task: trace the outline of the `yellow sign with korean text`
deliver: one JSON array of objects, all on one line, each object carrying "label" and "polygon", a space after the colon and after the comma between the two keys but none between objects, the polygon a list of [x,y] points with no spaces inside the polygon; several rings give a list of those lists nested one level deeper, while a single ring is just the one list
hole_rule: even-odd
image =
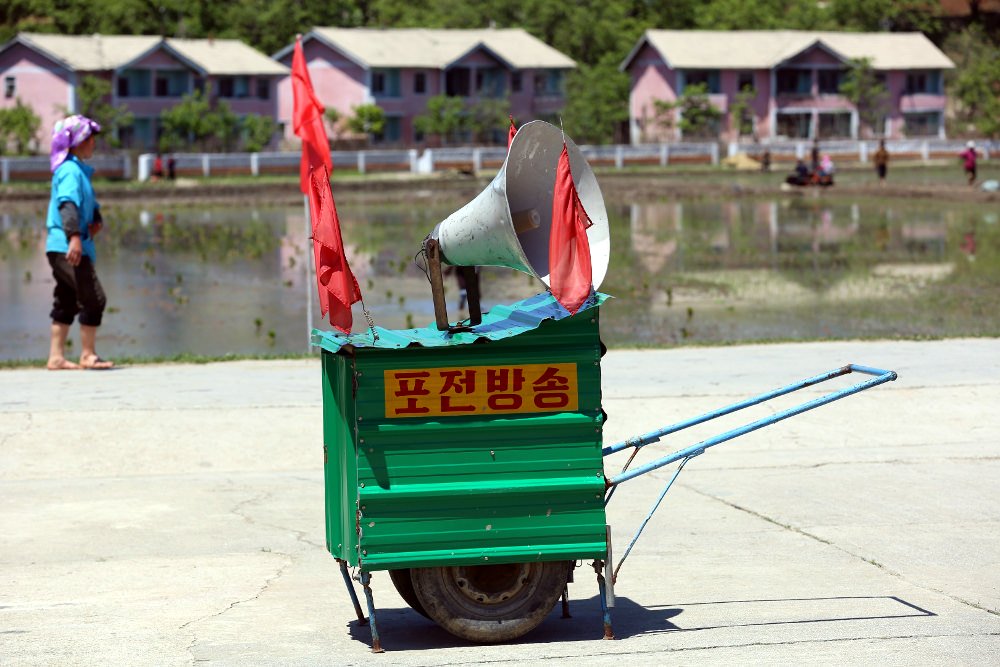
[{"label": "yellow sign with korean text", "polygon": [[498,365],[444,368],[385,370],[385,417],[393,418],[457,416],[576,411],[578,407],[577,367],[575,363],[555,363],[550,364]]}]

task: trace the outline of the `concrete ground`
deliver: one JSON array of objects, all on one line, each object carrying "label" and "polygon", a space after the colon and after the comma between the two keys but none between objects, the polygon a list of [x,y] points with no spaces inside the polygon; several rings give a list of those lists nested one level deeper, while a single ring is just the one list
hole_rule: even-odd
[{"label": "concrete ground", "polygon": [[[603,362],[607,444],[851,362],[897,370],[899,380],[713,448],[687,466],[620,572],[613,620],[618,641],[603,641],[595,577],[582,567],[570,589],[573,619],[562,620],[557,610],[534,632],[513,645],[477,646],[456,639],[405,606],[383,573],[373,579],[385,656],[370,655],[368,628],[358,628],[337,565],[324,549],[320,374],[317,360],[130,367],[110,372],[53,373],[33,369],[0,371],[0,663],[6,665],[180,665],[194,663],[269,665],[552,663],[595,665],[632,657],[643,663],[1000,664],[1000,338],[922,342],[858,342],[610,352]],[[670,475],[667,469],[622,485],[608,509],[618,556]],[[710,430],[676,435],[642,452],[641,461],[778,409],[761,405]],[[624,460],[617,454],[605,469],[617,472]],[[811,398],[826,392],[822,386],[799,393]]]}]

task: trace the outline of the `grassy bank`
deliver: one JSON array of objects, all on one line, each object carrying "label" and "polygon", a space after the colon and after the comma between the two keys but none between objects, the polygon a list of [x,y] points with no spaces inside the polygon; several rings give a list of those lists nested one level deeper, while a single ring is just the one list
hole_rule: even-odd
[{"label": "grassy bank", "polygon": [[[872,166],[849,162],[838,169],[835,187],[783,189],[784,165],[771,172],[739,171],[722,166],[700,165],[658,167],[596,168],[595,172],[603,190],[636,197],[682,196],[747,195],[817,196],[828,197],[871,195],[882,197],[929,197],[976,201],[1000,201],[1000,195],[968,187],[958,161],[900,162],[891,165],[886,187],[879,187]],[[246,175],[193,178],[144,183],[95,179],[95,186],[102,201],[230,201],[234,199],[253,202],[296,203],[302,202],[296,175]],[[445,172],[429,175],[402,173],[361,174],[353,170],[339,169],[333,175],[335,195],[346,198],[370,196],[405,199],[417,190],[440,190],[476,193],[496,174],[492,172],[475,175],[457,172]],[[19,182],[0,187],[0,201],[11,204],[43,201],[49,197],[49,184],[45,182]],[[980,165],[979,180],[1000,179],[1000,160]]]}]

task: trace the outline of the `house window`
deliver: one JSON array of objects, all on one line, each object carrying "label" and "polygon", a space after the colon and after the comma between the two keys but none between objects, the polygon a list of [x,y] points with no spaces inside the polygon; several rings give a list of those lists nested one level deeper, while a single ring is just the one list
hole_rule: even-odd
[{"label": "house window", "polygon": [[401,118],[398,116],[386,116],[382,132],[374,136],[375,143],[395,143],[401,141]]},{"label": "house window", "polygon": [[398,69],[382,69],[380,70],[373,70],[371,76],[371,91],[373,96],[390,97],[400,97],[400,74]]},{"label": "house window", "polygon": [[218,82],[218,96],[221,98],[246,98],[250,96],[250,79],[246,76],[232,76],[230,77],[219,77]]},{"label": "house window", "polygon": [[154,118],[144,117],[135,117],[131,125],[118,128],[118,138],[124,148],[148,149],[153,148],[154,140]]},{"label": "house window", "polygon": [[717,94],[721,92],[720,76],[718,70],[682,70],[679,89],[682,93],[685,87],[696,85],[704,85],[708,93],[713,94]]},{"label": "house window", "polygon": [[811,70],[795,69],[777,70],[776,79],[777,94],[804,95],[808,95],[811,93],[812,81],[812,74]]},{"label": "house window", "polygon": [[841,84],[844,74],[843,70],[833,69],[824,69],[818,71],[818,89],[820,94],[839,94]]},{"label": "house window", "polygon": [[447,70],[446,77],[446,95],[464,97],[470,95],[470,77],[471,73],[470,68],[458,67]]},{"label": "house window", "polygon": [[536,95],[543,96],[557,96],[563,94],[563,79],[564,72],[561,70],[543,70],[534,74],[534,90]]},{"label": "house window", "polygon": [[182,70],[162,70],[156,72],[154,84],[154,93],[156,97],[180,97],[188,92],[188,86],[189,76],[187,72]]},{"label": "house window", "polygon": [[934,71],[929,72],[908,72],[906,79],[906,94],[916,94],[921,93],[936,94],[940,94],[940,72]]},{"label": "house window", "polygon": [[205,93],[205,84],[206,86],[205,79],[199,77],[195,77],[194,80],[193,87],[194,91],[201,93]]},{"label": "house window", "polygon": [[851,116],[850,112],[822,112],[818,114],[819,120],[818,130],[820,139],[843,138],[849,138],[851,135]]},{"label": "house window", "polygon": [[800,139],[809,138],[810,134],[811,117],[811,113],[779,113],[776,118],[777,130],[778,135],[784,137],[794,139]]},{"label": "house window", "polygon": [[476,94],[486,97],[501,97],[504,93],[504,77],[502,69],[497,68],[481,68],[476,70]]},{"label": "house window", "polygon": [[522,72],[511,72],[511,91],[517,93],[521,92],[523,87],[522,78]]},{"label": "house window", "polygon": [[683,138],[709,139],[713,139],[718,137],[721,131],[721,117],[709,118],[695,130],[683,130]]},{"label": "house window", "polygon": [[737,91],[755,90],[754,72],[750,71],[742,71],[737,73]]},{"label": "house window", "polygon": [[910,137],[921,136],[938,136],[941,125],[941,112],[935,111],[930,112],[903,113],[905,134]]},{"label": "house window", "polygon": [[4,97],[9,99],[15,97],[16,93],[16,80],[14,76],[6,76],[4,83]]},{"label": "house window", "polygon": [[415,94],[426,94],[426,74],[422,72],[414,73],[414,90],[413,88]]},{"label": "house window", "polygon": [[151,95],[152,87],[152,74],[150,70],[129,69],[121,71],[118,75],[117,84],[117,93],[119,97],[147,97]]},{"label": "house window", "polygon": [[270,80],[262,77],[256,79],[256,95],[258,99],[265,100],[270,99],[271,89]]}]

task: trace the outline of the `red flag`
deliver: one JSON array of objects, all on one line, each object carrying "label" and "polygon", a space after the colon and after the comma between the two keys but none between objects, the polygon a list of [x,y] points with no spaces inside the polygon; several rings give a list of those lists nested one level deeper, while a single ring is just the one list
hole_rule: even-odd
[{"label": "red flag", "polygon": [[586,230],[592,223],[583,207],[573,182],[567,147],[565,142],[558,163],[554,190],[552,222],[549,246],[549,284],[551,292],[563,307],[575,314],[590,295],[592,286],[592,268],[590,250]]},{"label": "red flag", "polygon": [[296,37],[292,62],[293,122],[293,131],[302,141],[302,152],[300,164],[300,188],[303,193],[309,193],[309,174],[311,169],[323,166],[332,171],[332,163],[327,135],[323,121],[324,108],[317,98],[312,85],[301,44],[301,37]]},{"label": "red flag", "polygon": [[329,320],[332,325],[345,333],[350,333],[352,322],[351,305],[361,300],[359,285],[348,264],[344,249],[339,221],[327,171],[323,165],[312,170],[310,179],[309,198],[313,237],[316,274],[322,316],[329,312]]},{"label": "red flag", "polygon": [[508,137],[508,152],[509,150],[517,130],[512,115],[509,116],[510,122]]}]

